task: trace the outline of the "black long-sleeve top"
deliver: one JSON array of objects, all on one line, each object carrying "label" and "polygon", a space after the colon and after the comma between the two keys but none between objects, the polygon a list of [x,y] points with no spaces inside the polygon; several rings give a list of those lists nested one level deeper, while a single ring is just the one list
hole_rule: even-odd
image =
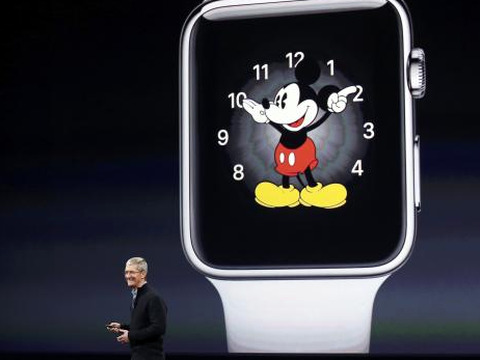
[{"label": "black long-sleeve top", "polygon": [[166,329],[166,322],[167,308],[162,298],[147,284],[141,286],[138,290],[134,306],[131,313],[131,319],[130,324],[122,324],[121,328],[129,331],[129,340],[133,355],[137,354],[146,359],[153,358],[157,359],[164,357],[163,350],[163,339]]}]

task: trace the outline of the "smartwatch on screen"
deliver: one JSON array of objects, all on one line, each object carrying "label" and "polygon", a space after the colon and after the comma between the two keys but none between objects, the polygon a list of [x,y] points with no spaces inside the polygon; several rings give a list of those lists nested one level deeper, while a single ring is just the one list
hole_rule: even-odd
[{"label": "smartwatch on screen", "polygon": [[420,208],[419,138],[415,128],[414,99],[423,97],[425,90],[425,58],[423,50],[412,46],[412,27],[407,6],[400,0],[219,0],[203,2],[191,13],[184,26],[180,43],[181,135],[181,217],[183,249],[189,262],[218,289],[223,304],[229,352],[257,353],[365,353],[369,351],[372,312],[375,296],[382,283],[405,263],[413,249],[417,213]]}]

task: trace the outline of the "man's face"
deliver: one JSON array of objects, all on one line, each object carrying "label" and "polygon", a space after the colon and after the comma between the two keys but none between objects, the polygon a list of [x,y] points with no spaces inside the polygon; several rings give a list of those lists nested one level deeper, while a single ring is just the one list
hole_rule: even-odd
[{"label": "man's face", "polygon": [[133,288],[137,288],[141,286],[145,280],[146,275],[144,271],[139,271],[136,265],[126,265],[125,270],[125,277],[128,286]]}]

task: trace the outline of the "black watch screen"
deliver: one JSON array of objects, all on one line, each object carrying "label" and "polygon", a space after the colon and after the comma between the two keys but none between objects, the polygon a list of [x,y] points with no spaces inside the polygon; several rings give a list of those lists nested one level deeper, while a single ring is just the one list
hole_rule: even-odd
[{"label": "black watch screen", "polygon": [[402,34],[399,16],[389,3],[381,7],[350,11],[220,19],[203,14],[194,24],[189,51],[189,137],[182,141],[189,141],[190,232],[194,251],[202,262],[216,268],[279,268],[373,266],[384,264],[397,255],[403,243],[406,218],[404,140]]}]

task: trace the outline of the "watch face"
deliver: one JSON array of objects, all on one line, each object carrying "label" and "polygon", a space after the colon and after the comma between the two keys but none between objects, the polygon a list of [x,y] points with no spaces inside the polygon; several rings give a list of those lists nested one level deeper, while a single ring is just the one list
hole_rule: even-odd
[{"label": "watch face", "polygon": [[183,139],[189,143],[189,205],[190,227],[192,245],[196,255],[202,262],[216,268],[307,268],[377,266],[395,258],[405,239],[404,129],[402,47],[401,26],[396,12],[389,4],[372,9],[261,17],[225,18],[209,17],[207,12],[194,22],[189,45],[189,81],[188,137]]}]

